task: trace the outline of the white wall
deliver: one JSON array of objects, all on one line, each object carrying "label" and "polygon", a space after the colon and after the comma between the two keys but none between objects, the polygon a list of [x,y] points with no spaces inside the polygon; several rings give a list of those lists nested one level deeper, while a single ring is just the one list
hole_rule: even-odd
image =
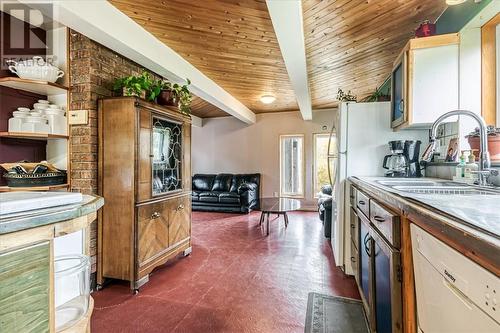
[{"label": "white wall", "polygon": [[307,200],[313,198],[312,180],[313,138],[313,133],[329,133],[336,115],[336,110],[313,111],[313,121],[303,121],[299,112],[287,112],[258,114],[256,124],[248,125],[232,117],[204,119],[202,128],[192,128],[192,163],[193,173],[261,173],[261,196],[273,196],[275,191],[279,193],[279,136],[283,134],[305,134],[305,142],[306,174],[305,184]]}]

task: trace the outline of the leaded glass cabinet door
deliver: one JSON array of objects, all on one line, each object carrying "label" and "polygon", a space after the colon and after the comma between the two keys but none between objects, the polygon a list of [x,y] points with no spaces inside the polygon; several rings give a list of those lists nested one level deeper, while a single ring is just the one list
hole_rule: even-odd
[{"label": "leaded glass cabinet door", "polygon": [[152,158],[152,195],[155,196],[182,189],[182,124],[174,121],[169,120],[153,115],[152,118],[152,140],[151,144]]}]

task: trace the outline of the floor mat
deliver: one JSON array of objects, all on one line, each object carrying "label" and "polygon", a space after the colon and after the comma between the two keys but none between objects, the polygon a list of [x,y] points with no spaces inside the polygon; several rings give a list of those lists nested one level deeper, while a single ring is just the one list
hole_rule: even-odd
[{"label": "floor mat", "polygon": [[367,333],[369,332],[364,313],[363,306],[361,301],[349,298],[329,296],[312,292],[308,296],[308,301],[305,328],[305,333]]}]

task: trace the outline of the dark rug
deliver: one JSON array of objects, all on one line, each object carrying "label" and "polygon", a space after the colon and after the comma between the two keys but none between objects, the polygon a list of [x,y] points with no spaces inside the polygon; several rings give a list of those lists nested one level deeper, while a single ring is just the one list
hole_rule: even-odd
[{"label": "dark rug", "polygon": [[335,297],[311,292],[308,296],[308,301],[305,328],[305,333],[369,333],[368,326],[365,317],[362,302],[354,299],[341,297]]}]

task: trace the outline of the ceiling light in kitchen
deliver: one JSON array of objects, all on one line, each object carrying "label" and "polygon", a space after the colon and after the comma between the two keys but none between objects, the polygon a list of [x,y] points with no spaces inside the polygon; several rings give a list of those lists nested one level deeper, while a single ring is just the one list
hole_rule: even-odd
[{"label": "ceiling light in kitchen", "polygon": [[265,104],[269,104],[273,103],[276,99],[276,97],[271,95],[263,95],[262,97],[261,95],[260,101]]}]

